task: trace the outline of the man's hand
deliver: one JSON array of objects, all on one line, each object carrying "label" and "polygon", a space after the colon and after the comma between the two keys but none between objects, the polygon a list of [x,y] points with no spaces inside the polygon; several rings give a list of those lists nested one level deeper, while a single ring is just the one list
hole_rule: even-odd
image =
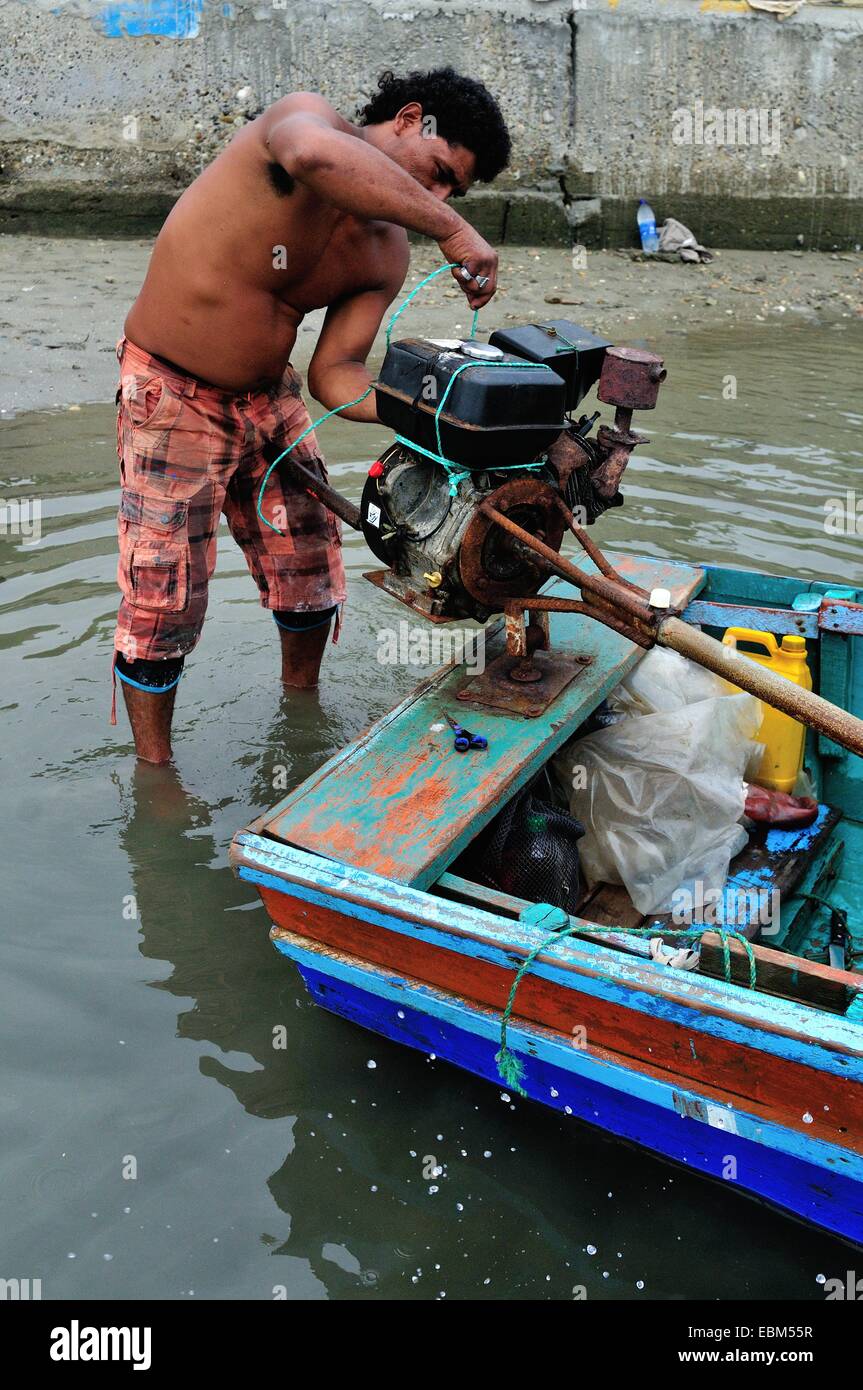
[{"label": "man's hand", "polygon": [[[497,283],[498,255],[490,245],[466,222],[462,222],[462,226],[437,244],[448,262],[456,262],[456,267],[452,272],[457,283],[465,294],[472,309],[480,309],[488,303],[496,291]],[[466,268],[470,276],[465,276],[462,266]]]}]

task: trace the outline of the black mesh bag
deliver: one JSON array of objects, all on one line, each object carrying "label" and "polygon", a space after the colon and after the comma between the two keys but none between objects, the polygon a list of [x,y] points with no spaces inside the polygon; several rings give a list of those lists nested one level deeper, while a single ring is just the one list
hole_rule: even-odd
[{"label": "black mesh bag", "polygon": [[556,808],[536,796],[535,781],[506,804],[485,830],[471,845],[462,857],[460,869],[475,881],[531,902],[545,902],[573,914],[580,895],[579,857],[577,843],[584,833],[584,826],[565,811]]}]

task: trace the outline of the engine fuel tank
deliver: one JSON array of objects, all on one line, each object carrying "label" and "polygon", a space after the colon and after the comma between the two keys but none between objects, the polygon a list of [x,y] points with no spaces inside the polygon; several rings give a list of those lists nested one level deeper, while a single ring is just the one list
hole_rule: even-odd
[{"label": "engine fuel tank", "polygon": [[489,342],[504,351],[532,361],[546,364],[565,381],[566,388],[566,412],[573,411],[600,377],[607,350],[612,346],[610,342],[571,320],[550,319],[537,323],[497,330],[492,333]]},{"label": "engine fuel tank", "polygon": [[420,449],[441,456],[460,467],[471,470],[522,465],[536,459],[563,430],[566,387],[562,378],[545,364],[528,362],[495,346],[459,340],[436,340],[415,338],[390,343],[375,387],[378,418]]}]

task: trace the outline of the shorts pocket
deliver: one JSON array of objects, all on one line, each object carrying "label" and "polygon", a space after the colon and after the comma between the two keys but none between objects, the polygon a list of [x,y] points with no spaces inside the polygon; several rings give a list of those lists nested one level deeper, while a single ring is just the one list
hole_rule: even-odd
[{"label": "shorts pocket", "polygon": [[138,609],[175,613],[183,612],[188,605],[190,557],[188,544],[166,542],[158,545],[148,542],[136,542],[128,548],[128,561],[123,555],[120,575],[121,587],[128,602]]},{"label": "shorts pocket", "polygon": [[121,389],[134,434],[143,433],[161,432],[171,427],[179,414],[182,403],[181,398],[173,392],[164,380],[157,376],[150,378],[134,376],[124,380]]},{"label": "shorts pocket", "polygon": [[180,530],[187,522],[189,505],[188,500],[165,497],[151,497],[129,488],[123,487],[121,491],[120,518],[130,525],[169,534]]},{"label": "shorts pocket", "polygon": [[216,416],[212,407],[192,396],[180,395],[162,378],[127,377],[122,380],[118,430],[122,479],[133,487],[170,496],[190,498],[207,483],[215,441]]}]

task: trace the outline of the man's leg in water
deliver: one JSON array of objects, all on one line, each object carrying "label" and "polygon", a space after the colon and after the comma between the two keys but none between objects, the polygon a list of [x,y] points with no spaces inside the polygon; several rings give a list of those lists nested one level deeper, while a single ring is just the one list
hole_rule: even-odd
[{"label": "man's leg in water", "polygon": [[320,667],[329,636],[332,617],[336,609],[331,608],[318,612],[277,612],[273,614],[279,630],[282,658],[281,679],[286,686],[302,689],[311,689],[318,686]]},{"label": "man's leg in water", "polygon": [[[121,683],[138,757],[153,763],[167,762],[171,755],[171,721],[184,658],[198,642],[206,610],[209,581],[215,568],[217,531],[234,447],[239,458],[242,428],[235,425],[228,393],[207,389],[124,340],[120,344],[121,384],[119,395],[118,446],[121,474],[121,500],[118,521],[119,551],[118,580],[122,595],[115,635],[115,678]],[[218,443],[218,466],[210,467]]]},{"label": "man's leg in water", "polygon": [[151,693],[136,689],[123,683],[123,697],[133,734],[137,756],[147,762],[157,764],[169,762],[172,754],[171,743],[171,729],[176,693],[176,688],[161,694]]},{"label": "man's leg in water", "polygon": [[[256,432],[255,455],[241,464],[228,483],[224,511],[233,536],[243,550],[249,568],[259,588],[262,605],[270,611],[280,630],[282,683],[291,688],[315,689],[334,614],[345,599],[345,580],[339,523],[334,516],[295,479],[286,464],[279,464],[268,474],[271,464],[303,434],[295,454],[306,469],[326,481],[327,473],[313,433],[304,434],[311,422],[301,396],[299,374],[289,367],[279,388],[266,400],[255,400],[250,410]],[[258,506],[265,478],[263,498]]]},{"label": "man's leg in water", "polygon": [[149,763],[166,763],[171,757],[171,723],[177,687],[182,674],[184,658],[156,660],[128,660],[120,650],[115,655],[114,679],[122,685],[125,704],[139,758]]}]

